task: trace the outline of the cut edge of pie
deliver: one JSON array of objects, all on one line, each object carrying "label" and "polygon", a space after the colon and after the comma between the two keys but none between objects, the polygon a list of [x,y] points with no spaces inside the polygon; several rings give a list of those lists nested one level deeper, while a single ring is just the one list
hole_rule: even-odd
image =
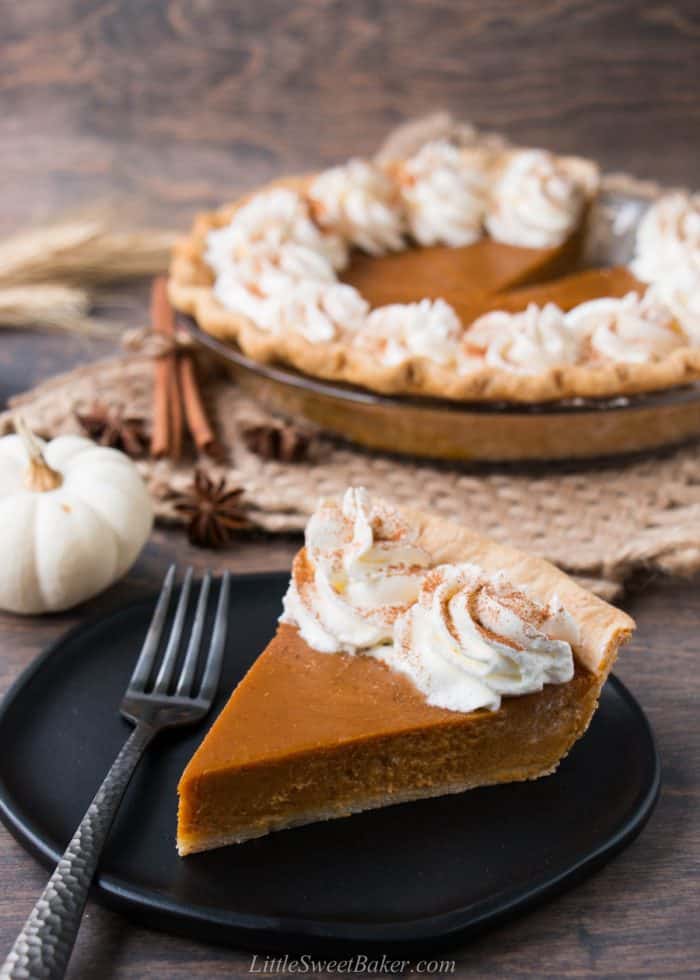
[{"label": "cut edge of pie", "polygon": [[281,623],[274,638],[244,677],[185,770],[179,784],[177,851],[184,855],[254,838],[277,830],[348,815],[369,809],[462,791],[479,786],[533,779],[551,773],[587,728],[596,709],[599,695],[621,646],[635,629],[631,618],[580,587],[550,563],[489,540],[461,526],[422,513],[401,511],[420,530],[419,541],[437,563],[472,562],[490,573],[504,571],[511,583],[542,603],[557,595],[578,626],[580,638],[574,649],[575,674],[569,682],[545,685],[541,692],[504,698],[498,711],[482,709],[467,714],[431,706],[408,679],[370,656],[315,652],[291,625]]},{"label": "cut edge of pie", "polygon": [[[279,179],[222,208],[199,215],[190,234],[180,239],[173,249],[168,288],[174,308],[193,317],[203,331],[226,343],[235,343],[246,356],[265,364],[285,364],[313,377],[355,385],[386,395],[427,396],[466,402],[542,403],[577,398],[605,398],[636,395],[674,388],[700,380],[700,347],[680,346],[659,360],[646,363],[614,362],[599,364],[556,365],[533,375],[488,365],[462,374],[422,356],[410,354],[399,364],[384,365],[372,353],[339,340],[312,342],[297,332],[276,334],[260,329],[250,318],[227,310],[214,295],[212,288],[213,277],[204,260],[207,233],[228,223],[237,210],[258,193],[275,188],[286,188],[303,193],[315,175]],[[551,252],[550,265],[558,252],[573,247],[570,239],[557,249],[534,249],[533,252]],[[543,285],[543,303],[546,299],[546,281]],[[582,235],[580,227],[572,238]]]}]

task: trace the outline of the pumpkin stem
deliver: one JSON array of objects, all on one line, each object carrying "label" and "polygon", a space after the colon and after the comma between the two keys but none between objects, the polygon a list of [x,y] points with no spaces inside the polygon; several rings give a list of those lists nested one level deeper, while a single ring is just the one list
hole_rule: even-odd
[{"label": "pumpkin stem", "polygon": [[22,417],[18,415],[14,417],[15,431],[20,438],[28,455],[29,464],[25,477],[25,483],[28,489],[37,492],[45,492],[58,488],[63,482],[63,476],[48,464],[44,457],[41,446],[36,437],[31,431]]}]

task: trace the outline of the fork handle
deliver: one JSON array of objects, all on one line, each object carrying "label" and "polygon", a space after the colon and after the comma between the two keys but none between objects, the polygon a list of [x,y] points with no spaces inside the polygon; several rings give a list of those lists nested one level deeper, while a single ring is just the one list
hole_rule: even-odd
[{"label": "fork handle", "polygon": [[100,787],[13,946],[0,971],[0,980],[56,980],[63,977],[74,945],[91,883],[109,831],[120,803],[135,769],[146,748],[156,733],[149,725],[139,724],[128,738]]}]

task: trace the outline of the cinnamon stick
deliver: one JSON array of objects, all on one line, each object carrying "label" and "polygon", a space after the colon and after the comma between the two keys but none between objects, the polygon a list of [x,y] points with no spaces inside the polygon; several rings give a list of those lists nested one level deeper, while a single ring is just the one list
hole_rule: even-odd
[{"label": "cinnamon stick", "polygon": [[182,453],[183,431],[183,413],[178,374],[178,353],[173,351],[168,357],[168,399],[170,430],[170,448],[169,457],[176,462],[180,460]]},{"label": "cinnamon stick", "polygon": [[[178,375],[177,354],[174,350],[155,359],[154,375],[153,426],[151,444],[151,453],[156,458],[169,457],[179,461],[182,450],[182,436],[183,416]],[[154,280],[151,295],[151,323],[154,331],[173,338],[175,334],[174,314],[167,295],[167,279],[161,276]]]},{"label": "cinnamon stick", "polygon": [[204,407],[196,373],[196,367],[192,355],[186,352],[180,355],[178,367],[178,372],[186,421],[191,435],[198,452],[210,453],[215,454],[217,448],[215,437]]},{"label": "cinnamon stick", "polygon": [[[197,451],[217,457],[221,452],[205,409],[198,383],[194,358],[190,351],[179,351],[173,346],[172,350],[156,359],[154,373],[153,430],[151,444],[152,455],[156,458],[168,457],[177,461],[182,454],[183,415]],[[175,314],[167,295],[167,279],[160,277],[153,282],[151,301],[151,319],[154,330],[174,340],[176,332]]]}]

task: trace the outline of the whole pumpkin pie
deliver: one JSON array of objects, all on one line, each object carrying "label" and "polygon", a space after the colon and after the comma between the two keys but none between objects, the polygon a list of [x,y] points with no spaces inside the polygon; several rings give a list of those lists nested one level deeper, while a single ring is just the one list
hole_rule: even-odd
[{"label": "whole pumpkin pie", "polygon": [[532,149],[455,146],[445,140],[428,143],[410,158],[376,162],[356,160],[312,176],[283,180],[198,219],[192,232],[174,250],[169,289],[174,306],[195,317],[201,329],[238,346],[254,360],[288,364],[311,376],[351,383],[379,393],[429,396],[469,402],[541,403],[578,398],[610,398],[660,390],[700,380],[700,198],[675,194],[659,199],[640,224],[635,258],[629,267],[582,269],[581,259],[590,211],[596,204],[600,176],[593,162]]},{"label": "whole pumpkin pie", "polygon": [[308,524],[305,548],[297,555],[277,634],[242,681],[180,778],[177,844],[181,855],[238,842],[300,824],[344,816],[367,809],[499,783],[536,778],[551,773],[587,727],[621,643],[628,638],[635,624],[628,616],[588,593],[551,565],[431,516],[397,509],[359,489],[349,489],[342,501],[322,501]]}]

